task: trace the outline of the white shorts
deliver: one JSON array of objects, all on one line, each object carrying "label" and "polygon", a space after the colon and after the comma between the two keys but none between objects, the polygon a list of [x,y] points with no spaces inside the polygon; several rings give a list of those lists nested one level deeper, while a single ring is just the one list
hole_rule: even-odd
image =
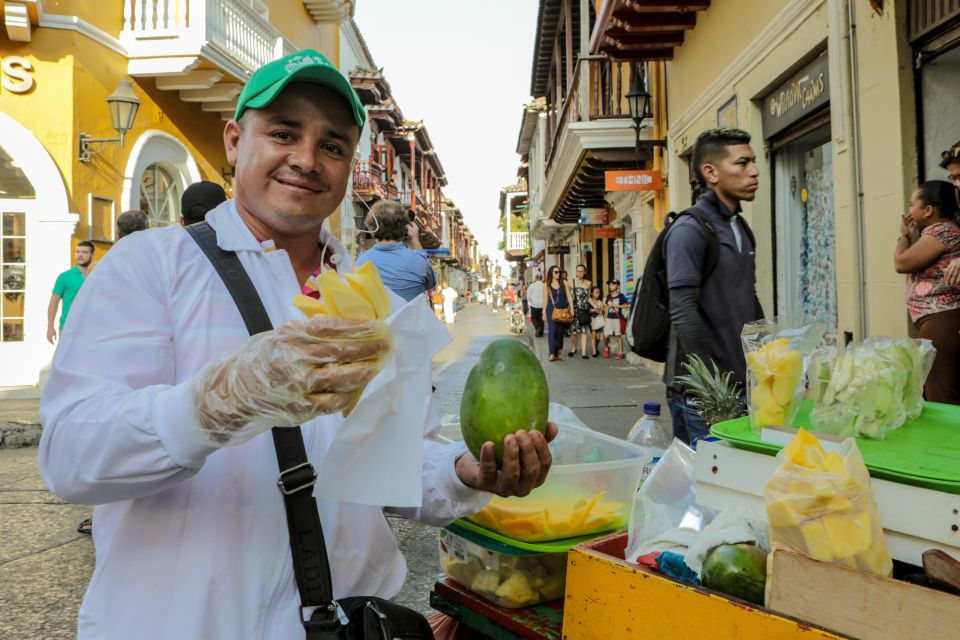
[{"label": "white shorts", "polygon": [[620,319],[618,318],[611,319],[610,317],[605,320],[604,331],[604,335],[611,336],[621,336]]}]

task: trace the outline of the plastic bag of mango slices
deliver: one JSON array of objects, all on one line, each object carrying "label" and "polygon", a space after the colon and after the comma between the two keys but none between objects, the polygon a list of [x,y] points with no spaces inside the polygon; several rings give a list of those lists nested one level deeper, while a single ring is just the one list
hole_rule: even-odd
[{"label": "plastic bag of mango slices", "polygon": [[764,494],[769,521],[771,546],[798,552],[818,561],[832,562],[878,575],[889,576],[892,571],[892,563],[886,544],[868,472],[854,440],[850,437],[842,443],[840,451],[827,453],[815,436],[800,428],[798,435],[777,455],[781,462],[765,489]]},{"label": "plastic bag of mango slices", "polygon": [[819,323],[801,323],[761,320],[744,326],[741,337],[747,368],[747,384],[748,410],[752,431],[757,434],[766,426],[790,426],[796,415],[805,387],[805,376],[810,356],[823,338],[824,326]]}]

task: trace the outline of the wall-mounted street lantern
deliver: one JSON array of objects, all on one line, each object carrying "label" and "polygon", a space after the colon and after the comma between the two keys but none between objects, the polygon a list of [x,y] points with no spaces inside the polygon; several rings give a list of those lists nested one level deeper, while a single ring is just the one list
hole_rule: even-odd
[{"label": "wall-mounted street lantern", "polygon": [[123,147],[125,134],[131,129],[141,103],[135,94],[130,80],[125,78],[119,81],[116,89],[112,95],[107,98],[113,127],[118,133],[120,137],[112,138],[93,138],[84,133],[79,133],[79,160],[85,163],[90,162],[94,153],[91,145],[98,143],[118,143],[118,147]]},{"label": "wall-mounted street lantern", "polygon": [[626,96],[636,135],[635,152],[638,159],[641,147],[667,147],[666,140],[641,140],[640,134],[644,121],[652,118],[651,95],[647,90],[645,79],[641,73],[642,63],[632,63],[630,90]]}]

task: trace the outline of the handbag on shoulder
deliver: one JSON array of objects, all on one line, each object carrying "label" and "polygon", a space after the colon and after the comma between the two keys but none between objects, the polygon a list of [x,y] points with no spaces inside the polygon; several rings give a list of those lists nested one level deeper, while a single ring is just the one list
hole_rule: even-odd
[{"label": "handbag on shoulder", "polygon": [[[272,431],[280,473],[277,483],[285,504],[295,578],[301,598],[301,620],[308,640],[436,640],[425,617],[417,611],[378,597],[362,596],[334,599],[330,569],[317,503],[311,492],[318,474],[307,458],[300,426],[294,427],[274,427]],[[272,325],[254,286],[235,253],[218,248],[215,231],[205,221],[185,228],[208,257],[233,298],[251,335],[270,330]]]},{"label": "handbag on shoulder", "polygon": [[565,325],[572,324],[574,320],[573,312],[569,307],[565,308],[557,308],[551,289],[548,285],[547,289],[553,309],[551,316],[551,320],[556,323]]}]

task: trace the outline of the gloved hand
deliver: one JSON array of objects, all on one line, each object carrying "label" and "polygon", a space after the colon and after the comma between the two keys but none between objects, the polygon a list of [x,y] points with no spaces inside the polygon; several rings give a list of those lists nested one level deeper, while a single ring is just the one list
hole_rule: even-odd
[{"label": "gloved hand", "polygon": [[384,323],[380,321],[360,321],[325,315],[318,315],[306,321],[291,321],[276,329],[253,336],[240,350],[205,367],[192,382],[190,390],[200,425],[211,441],[218,446],[240,444],[276,425],[296,425],[320,415],[336,413],[344,409],[381,369],[383,359],[391,345]]}]

